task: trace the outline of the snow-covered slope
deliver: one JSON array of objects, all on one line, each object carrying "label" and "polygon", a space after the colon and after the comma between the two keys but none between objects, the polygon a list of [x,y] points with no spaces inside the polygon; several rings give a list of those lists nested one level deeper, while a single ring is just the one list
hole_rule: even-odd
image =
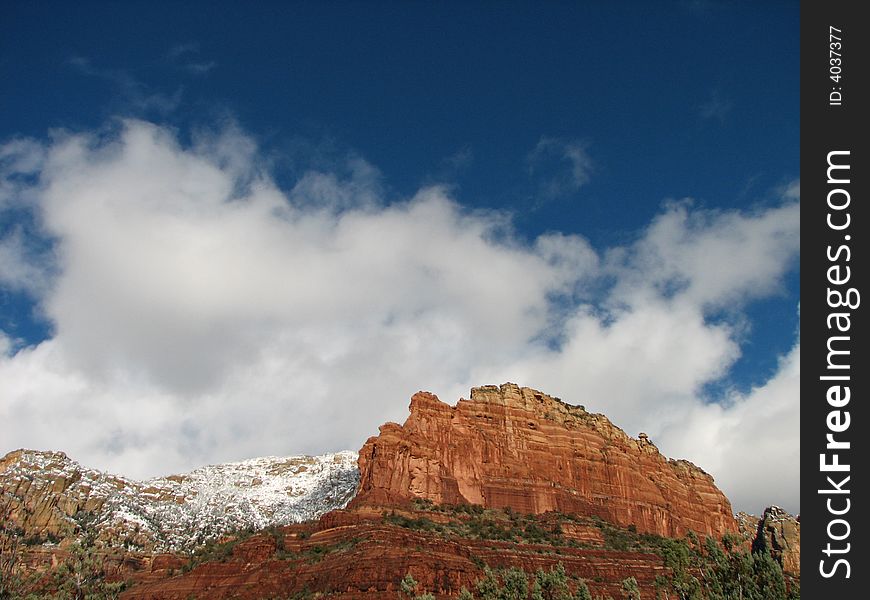
[{"label": "snow-covered slope", "polygon": [[83,467],[62,453],[18,450],[0,459],[0,504],[11,507],[1,517],[22,526],[31,538],[50,540],[66,537],[81,526],[96,527],[100,538],[111,544],[144,549],[163,550],[190,549],[205,541],[232,531],[261,528],[314,519],[331,510],[345,506],[353,496],[359,479],[356,453],[349,451],[317,456],[266,457],[204,467],[185,474],[139,481],[107,474]]}]

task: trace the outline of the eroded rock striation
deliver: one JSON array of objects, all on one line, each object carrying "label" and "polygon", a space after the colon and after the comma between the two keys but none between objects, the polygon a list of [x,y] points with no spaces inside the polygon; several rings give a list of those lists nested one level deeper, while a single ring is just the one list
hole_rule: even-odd
[{"label": "eroded rock striation", "polygon": [[388,423],[380,427],[380,435],[368,439],[359,454],[360,485],[350,507],[402,505],[419,498],[438,504],[472,504],[538,514],[550,511],[597,516],[624,527],[633,525],[640,531],[678,538],[689,531],[718,538],[738,529],[728,500],[715,485],[712,477],[688,461],[667,459],[643,433],[635,440],[600,414],[594,414],[533,389],[509,384],[473,388],[469,399],[460,399],[454,407],[427,392],[419,392],[411,398],[410,414],[403,425]]}]

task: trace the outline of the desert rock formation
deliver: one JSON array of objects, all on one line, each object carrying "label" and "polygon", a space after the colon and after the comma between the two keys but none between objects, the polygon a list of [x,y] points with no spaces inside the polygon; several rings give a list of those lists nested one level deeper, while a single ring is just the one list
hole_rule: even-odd
[{"label": "desert rock formation", "polygon": [[438,504],[472,504],[538,514],[550,511],[597,516],[624,527],[633,525],[640,531],[678,538],[689,531],[718,538],[728,532],[738,532],[729,502],[708,474],[688,461],[666,459],[643,433],[635,440],[602,415],[592,413],[535,390],[510,384],[472,388],[470,400],[462,399],[452,407],[426,391],[412,396],[409,416],[403,425],[388,423],[380,427],[380,435],[370,438],[359,453],[360,485],[352,505],[401,505],[418,498]]}]

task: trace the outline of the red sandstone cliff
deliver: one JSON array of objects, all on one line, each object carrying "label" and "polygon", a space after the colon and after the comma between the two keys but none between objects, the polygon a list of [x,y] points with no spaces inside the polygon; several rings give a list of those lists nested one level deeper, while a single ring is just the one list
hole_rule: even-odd
[{"label": "red sandstone cliff", "polygon": [[687,461],[666,459],[644,434],[634,440],[602,415],[592,414],[535,390],[510,384],[472,388],[470,400],[460,399],[455,408],[424,391],[411,398],[410,415],[403,426],[391,422],[380,427],[380,435],[367,440],[359,455],[361,482],[351,507],[402,505],[418,497],[439,504],[479,504],[489,508],[510,508],[527,513],[561,512],[597,516],[622,526],[635,525],[638,530],[677,538],[690,530],[717,538],[727,532],[738,532],[729,501],[715,485],[711,476]]}]

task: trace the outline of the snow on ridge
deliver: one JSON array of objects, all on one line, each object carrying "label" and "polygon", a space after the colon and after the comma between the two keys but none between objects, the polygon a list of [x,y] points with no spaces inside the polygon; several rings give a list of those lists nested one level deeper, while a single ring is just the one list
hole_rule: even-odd
[{"label": "snow on ridge", "polygon": [[[359,478],[355,452],[343,452],[318,456],[266,457],[199,468],[182,476],[152,480],[148,483],[182,502],[164,502],[155,504],[150,512],[155,522],[172,524],[163,534],[173,547],[191,546],[234,529],[260,529],[272,525],[281,525],[313,519],[335,508],[343,508],[354,495]],[[196,523],[197,527],[177,527],[181,522]]]},{"label": "snow on ridge", "polygon": [[[84,506],[84,499],[99,500],[93,524],[115,543],[159,550],[191,549],[205,541],[233,531],[248,529],[257,530],[273,525],[283,525],[317,518],[328,511],[346,506],[354,494],[359,480],[356,452],[347,451],[317,456],[262,457],[198,468],[188,473],[139,481],[87,469],[60,452],[17,451],[6,456],[7,465],[0,475],[0,483],[29,480],[27,487],[78,499]],[[55,492],[58,480],[64,482],[62,492]],[[69,521],[74,515],[64,515]]]}]

